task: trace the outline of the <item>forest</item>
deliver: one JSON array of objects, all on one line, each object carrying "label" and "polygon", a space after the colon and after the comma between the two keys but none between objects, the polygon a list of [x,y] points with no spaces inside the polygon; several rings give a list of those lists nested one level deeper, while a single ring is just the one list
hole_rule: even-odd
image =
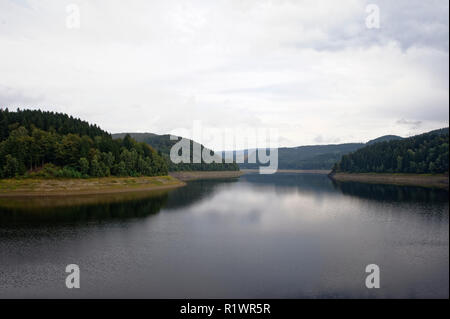
[{"label": "forest", "polygon": [[[364,146],[366,144],[360,143],[349,143],[345,144],[325,145],[312,145],[293,147],[283,147],[278,149],[278,169],[303,169],[308,170],[321,169],[330,170],[336,162],[340,160],[341,156]],[[255,149],[244,151],[245,156],[253,156],[258,159],[256,163],[249,163],[247,162],[239,164],[240,168],[255,169],[266,165],[259,162],[257,154],[251,154],[258,151]]]},{"label": "forest", "polygon": [[[278,149],[278,165],[279,169],[295,169],[314,170],[318,169],[323,170],[331,170],[334,164],[340,160],[342,156],[355,151],[367,145],[395,139],[403,139],[399,136],[391,135],[385,135],[369,141],[366,143],[350,143],[321,145],[311,145],[292,147],[282,147]],[[249,163],[245,163],[239,164],[240,168],[244,168],[255,169],[264,164],[258,163]],[[252,154],[252,152],[256,152],[256,150],[245,150],[245,155]]]},{"label": "forest", "polygon": [[38,110],[23,110],[11,111],[7,109],[0,109],[0,178],[6,178],[19,176],[32,177],[55,177],[78,178],[114,176],[150,176],[167,175],[168,169],[165,161],[160,154],[147,144],[135,141],[128,134],[122,139],[112,139],[111,135],[97,126],[65,114]]},{"label": "forest", "polygon": [[333,172],[339,172],[362,173],[376,172],[381,173],[414,173],[425,174],[448,173],[449,169],[449,129],[446,128],[437,130],[403,139],[375,143],[359,149],[349,154],[342,156],[341,160],[334,165]]},{"label": "forest", "polygon": [[[198,146],[197,142],[190,140],[190,146],[191,150],[190,159],[190,163],[173,163],[170,159],[170,151],[173,145],[177,143],[177,140],[171,140],[169,135],[159,135],[151,133],[120,133],[118,134],[112,134],[113,138],[121,138],[128,134],[138,141],[146,143],[160,152],[162,156],[165,160],[168,167],[169,171],[239,171],[239,166],[235,163],[224,163],[223,159],[218,157],[217,162],[209,163],[205,163],[202,158],[200,163],[193,163],[193,154],[194,144]],[[206,147],[200,143],[200,148],[202,152]]]}]

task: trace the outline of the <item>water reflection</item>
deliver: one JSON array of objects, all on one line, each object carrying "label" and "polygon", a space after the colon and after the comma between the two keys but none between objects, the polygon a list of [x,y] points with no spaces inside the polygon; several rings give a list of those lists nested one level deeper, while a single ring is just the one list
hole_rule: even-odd
[{"label": "water reflection", "polygon": [[183,187],[172,190],[168,195],[168,200],[167,205],[164,207],[169,210],[175,210],[180,208],[184,208],[192,205],[199,201],[207,198],[211,196],[221,188],[231,185],[238,182],[238,179],[209,179],[192,181],[188,182],[189,187]]},{"label": "water reflection", "polygon": [[241,177],[241,181],[250,184],[254,187],[259,187],[267,189],[273,189],[278,192],[288,192],[297,191],[317,194],[318,193],[335,193],[335,189],[332,187],[332,183],[330,179],[328,179],[326,175],[314,174],[279,173],[270,175],[260,175],[256,173],[250,173]]},{"label": "water reflection", "polygon": [[[0,297],[68,297],[211,298],[325,298],[329,297],[360,298],[400,298],[429,297],[448,298],[449,239],[448,192],[430,189],[354,183],[335,184],[325,175],[285,174],[271,175],[247,174],[236,180],[209,180],[189,182],[187,186],[159,194],[140,194],[136,197],[93,198],[83,204],[52,206],[47,203],[33,202],[27,208],[12,202],[0,204]],[[64,288],[64,266],[76,262],[83,271],[83,287],[76,292]],[[382,289],[370,290],[365,288],[365,266],[370,263],[378,263],[382,272]]]},{"label": "water reflection", "polygon": [[66,223],[83,223],[89,221],[102,221],[110,219],[121,219],[143,217],[158,213],[161,208],[167,204],[168,196],[167,192],[152,192],[148,193],[144,192],[105,195],[54,197],[12,198],[0,198],[0,226],[5,227],[19,224],[24,225],[28,224],[32,225],[53,223],[51,224]]},{"label": "water reflection", "polygon": [[341,182],[333,180],[332,185],[346,195],[355,196],[368,199],[393,202],[428,202],[426,203],[434,202],[439,203],[448,202],[449,194],[448,190],[419,187],[375,184],[354,182]]}]

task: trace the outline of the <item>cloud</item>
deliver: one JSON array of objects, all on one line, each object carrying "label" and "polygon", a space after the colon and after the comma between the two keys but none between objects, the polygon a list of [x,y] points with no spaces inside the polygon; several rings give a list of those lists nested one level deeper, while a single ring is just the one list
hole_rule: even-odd
[{"label": "cloud", "polygon": [[[277,127],[287,146],[317,143],[364,141],[385,134],[407,135],[414,126],[398,123],[398,119],[413,119],[421,122],[416,132],[447,126],[449,100],[448,1],[392,1],[324,0],[318,1],[294,0],[142,1],[123,2],[118,0],[77,1],[80,11],[80,29],[66,28],[66,5],[73,1],[30,0],[0,2],[0,100],[5,106],[20,105],[66,112],[98,124],[104,129],[114,132],[133,131],[167,133],[176,128],[190,127],[195,119],[207,126],[221,127],[242,126]],[[365,6],[370,2],[380,7],[381,29],[367,29]]]},{"label": "cloud", "polygon": [[401,119],[396,122],[396,123],[400,125],[404,125],[408,126],[413,129],[417,129],[418,128],[422,125],[422,121],[415,121],[403,119]]},{"label": "cloud", "polygon": [[40,102],[44,100],[44,96],[31,96],[24,93],[23,91],[4,86],[0,85],[0,107],[7,107],[11,108],[18,107],[31,107]]}]

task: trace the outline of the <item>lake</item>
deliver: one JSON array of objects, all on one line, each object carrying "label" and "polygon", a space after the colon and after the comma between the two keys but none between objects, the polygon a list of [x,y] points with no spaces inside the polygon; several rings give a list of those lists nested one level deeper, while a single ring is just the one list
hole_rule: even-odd
[{"label": "lake", "polygon": [[[449,214],[448,191],[412,187],[332,182],[326,175],[281,173],[272,175],[247,174],[237,179],[192,181],[186,186],[166,192],[105,200],[101,198],[81,205],[73,199],[56,207],[48,206],[48,199],[39,199],[24,207],[3,201],[0,205],[0,298],[33,298],[37,297],[84,298],[416,298],[449,298]],[[78,264],[81,272],[81,289],[67,289],[65,284],[67,264]],[[367,264],[377,264],[380,269],[380,289],[368,289],[365,285]]]}]

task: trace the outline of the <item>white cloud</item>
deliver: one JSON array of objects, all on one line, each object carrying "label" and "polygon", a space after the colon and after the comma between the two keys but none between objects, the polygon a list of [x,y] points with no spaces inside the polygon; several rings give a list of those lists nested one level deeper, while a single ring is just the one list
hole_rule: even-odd
[{"label": "white cloud", "polygon": [[[283,140],[289,145],[314,144],[319,135],[321,143],[365,141],[383,134],[408,135],[448,125],[449,84],[448,79],[448,1],[425,3],[418,1],[373,1],[380,6],[381,29],[367,29],[364,22],[366,1],[349,0],[339,1],[135,1],[21,1],[0,2],[0,104],[4,107],[28,106],[67,112],[93,122],[112,132],[139,131],[166,133],[176,128],[190,126],[194,120],[200,120],[206,125],[218,127],[240,125],[278,127]],[[80,6],[81,29],[66,29],[66,5],[73,2]],[[399,123],[399,119],[422,122],[418,128]]]}]

